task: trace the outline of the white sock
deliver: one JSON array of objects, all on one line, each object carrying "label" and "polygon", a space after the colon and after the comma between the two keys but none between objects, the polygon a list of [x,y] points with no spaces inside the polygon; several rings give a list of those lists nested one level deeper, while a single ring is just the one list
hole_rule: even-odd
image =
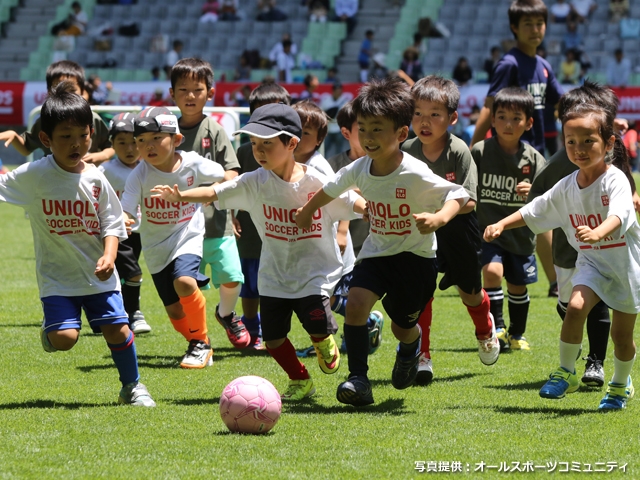
[{"label": "white sock", "polygon": [[237,303],[241,289],[241,285],[239,282],[236,287],[230,288],[220,284],[219,292],[220,296],[220,300],[218,310],[219,315],[223,318],[227,316],[233,312]]},{"label": "white sock", "polygon": [[574,344],[566,343],[560,340],[560,366],[573,373],[575,372],[575,367],[577,356],[579,355],[581,344]]},{"label": "white sock", "polygon": [[626,385],[629,377],[636,357],[635,355],[631,360],[627,361],[622,361],[617,358],[614,351],[614,371],[612,381],[614,383]]}]

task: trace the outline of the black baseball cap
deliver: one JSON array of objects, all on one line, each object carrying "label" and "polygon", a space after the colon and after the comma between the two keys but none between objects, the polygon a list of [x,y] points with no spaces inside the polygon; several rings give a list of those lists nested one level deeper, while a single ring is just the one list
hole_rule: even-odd
[{"label": "black baseball cap", "polygon": [[300,141],[302,134],[302,128],[300,118],[297,112],[289,106],[282,104],[267,104],[256,109],[252,114],[247,124],[243,127],[232,134],[236,135],[242,133],[264,139],[277,137],[282,134],[286,134]]},{"label": "black baseball cap", "polygon": [[111,121],[109,125],[109,134],[111,138],[115,137],[119,133],[134,133],[134,125],[133,120],[136,114],[129,112],[125,112],[116,115]]},{"label": "black baseball cap", "polygon": [[174,134],[179,134],[178,119],[170,110],[164,107],[150,107],[143,110],[137,115],[135,116],[133,121],[134,125],[134,137],[148,132],[162,132]]}]

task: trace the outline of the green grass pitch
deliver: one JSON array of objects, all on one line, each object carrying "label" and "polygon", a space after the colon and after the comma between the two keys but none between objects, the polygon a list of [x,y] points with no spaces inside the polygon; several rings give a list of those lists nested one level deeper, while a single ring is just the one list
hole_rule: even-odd
[{"label": "green grass pitch", "polygon": [[[370,372],[376,404],[359,410],[336,402],[335,389],[347,373],[346,356],[341,370],[333,376],[323,374],[312,357],[304,360],[316,383],[317,393],[307,402],[284,405],[281,419],[271,433],[261,436],[230,434],[218,416],[218,401],[225,384],[237,377],[251,374],[268,378],[280,391],[286,387],[287,377],[266,353],[245,353],[232,348],[213,315],[218,293],[207,291],[210,332],[214,349],[214,366],[201,371],[184,371],[177,364],[187,345],[172,329],[146,270],[141,304],[154,332],[136,339],[142,378],[159,406],[154,409],[115,406],[120,385],[103,338],[84,328],[79,342],[70,352],[44,353],[38,335],[42,316],[34,270],[35,261],[29,223],[21,209],[0,203],[0,439],[0,478],[292,478],[361,479],[378,478],[424,478],[441,469],[440,477],[521,478],[554,476],[587,478],[586,469],[612,471],[590,476],[639,478],[640,408],[633,400],[626,411],[601,415],[596,409],[604,391],[584,387],[560,401],[541,400],[537,391],[558,362],[559,320],[555,311],[555,300],[546,297],[547,283],[545,278],[530,288],[531,306],[527,335],[533,350],[502,355],[497,364],[489,368],[479,362],[471,320],[453,290],[437,293],[432,331],[434,383],[397,392],[389,382],[396,348],[387,321],[380,350],[370,357]],[[310,344],[299,324],[295,324],[290,338],[298,348]],[[604,367],[608,378],[612,372],[612,345]],[[424,461],[425,472],[416,469],[417,461]],[[535,470],[527,474],[504,469]],[[578,373],[582,375],[585,363],[579,362]]]}]

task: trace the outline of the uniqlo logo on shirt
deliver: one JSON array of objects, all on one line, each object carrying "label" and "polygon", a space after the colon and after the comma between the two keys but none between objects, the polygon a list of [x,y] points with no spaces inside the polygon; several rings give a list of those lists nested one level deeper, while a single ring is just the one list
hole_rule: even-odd
[{"label": "uniqlo logo on shirt", "polygon": [[526,175],[530,174],[530,167],[529,165],[522,167],[522,173]]},{"label": "uniqlo logo on shirt", "polygon": [[98,199],[100,195],[101,189],[101,188],[97,186],[93,186],[92,189],[92,194],[94,198]]},{"label": "uniqlo logo on shirt", "polygon": [[548,71],[545,67],[543,70],[543,71],[545,78],[548,78],[549,74],[548,75]]},{"label": "uniqlo logo on shirt", "polygon": [[401,199],[406,199],[406,189],[402,188],[397,188],[396,191],[396,198]]},{"label": "uniqlo logo on shirt", "polygon": [[309,200],[316,194],[314,193],[309,193],[308,196],[308,200]]},{"label": "uniqlo logo on shirt", "polygon": [[608,206],[609,204],[609,199],[608,195],[605,195],[601,196],[602,205],[604,206]]},{"label": "uniqlo logo on shirt", "polygon": [[445,173],[445,179],[450,182],[454,182],[456,179],[456,177],[455,172]]},{"label": "uniqlo logo on shirt", "polygon": [[187,178],[187,184],[188,186],[192,186],[194,182],[194,178],[195,177],[191,176]]},{"label": "uniqlo logo on shirt", "polygon": [[211,142],[210,138],[203,138],[202,141],[202,147],[203,149],[210,148],[211,144]]}]

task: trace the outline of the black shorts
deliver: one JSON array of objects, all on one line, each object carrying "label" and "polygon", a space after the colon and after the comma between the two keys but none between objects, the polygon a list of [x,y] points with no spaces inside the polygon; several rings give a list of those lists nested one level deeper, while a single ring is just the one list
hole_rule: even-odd
[{"label": "black shorts", "polygon": [[260,315],[263,341],[271,341],[287,337],[291,327],[292,312],[295,312],[307,333],[311,335],[320,337],[336,333],[338,329],[337,324],[330,308],[329,298],[321,295],[313,295],[301,298],[290,299],[260,296]]},{"label": "black shorts", "polygon": [[158,294],[162,301],[164,306],[172,305],[179,302],[180,298],[176,292],[173,281],[182,276],[195,278],[199,288],[209,284],[209,278],[200,273],[199,269],[201,261],[201,257],[193,254],[185,254],[179,256],[175,259],[161,271],[151,275]]},{"label": "black shorts", "polygon": [[420,314],[428,302],[432,298],[436,287],[437,273],[437,264],[436,259],[422,257],[409,252],[404,252],[391,256],[366,258],[355,266],[350,286],[351,291],[357,287],[366,289],[373,292],[382,299],[382,303],[391,320],[401,328],[409,329],[416,325]]},{"label": "black shorts", "polygon": [[139,260],[142,249],[141,244],[140,234],[134,232],[129,235],[129,237],[118,244],[118,250],[115,264],[119,277],[123,280],[128,280],[134,277],[141,275],[142,271],[139,264]]},{"label": "black shorts", "polygon": [[466,214],[458,215],[447,224],[436,231],[437,243],[437,255],[438,271],[445,274],[439,286],[442,291],[454,285],[458,286],[462,291],[468,294],[481,292],[482,287],[481,240],[480,229],[475,211]]}]

